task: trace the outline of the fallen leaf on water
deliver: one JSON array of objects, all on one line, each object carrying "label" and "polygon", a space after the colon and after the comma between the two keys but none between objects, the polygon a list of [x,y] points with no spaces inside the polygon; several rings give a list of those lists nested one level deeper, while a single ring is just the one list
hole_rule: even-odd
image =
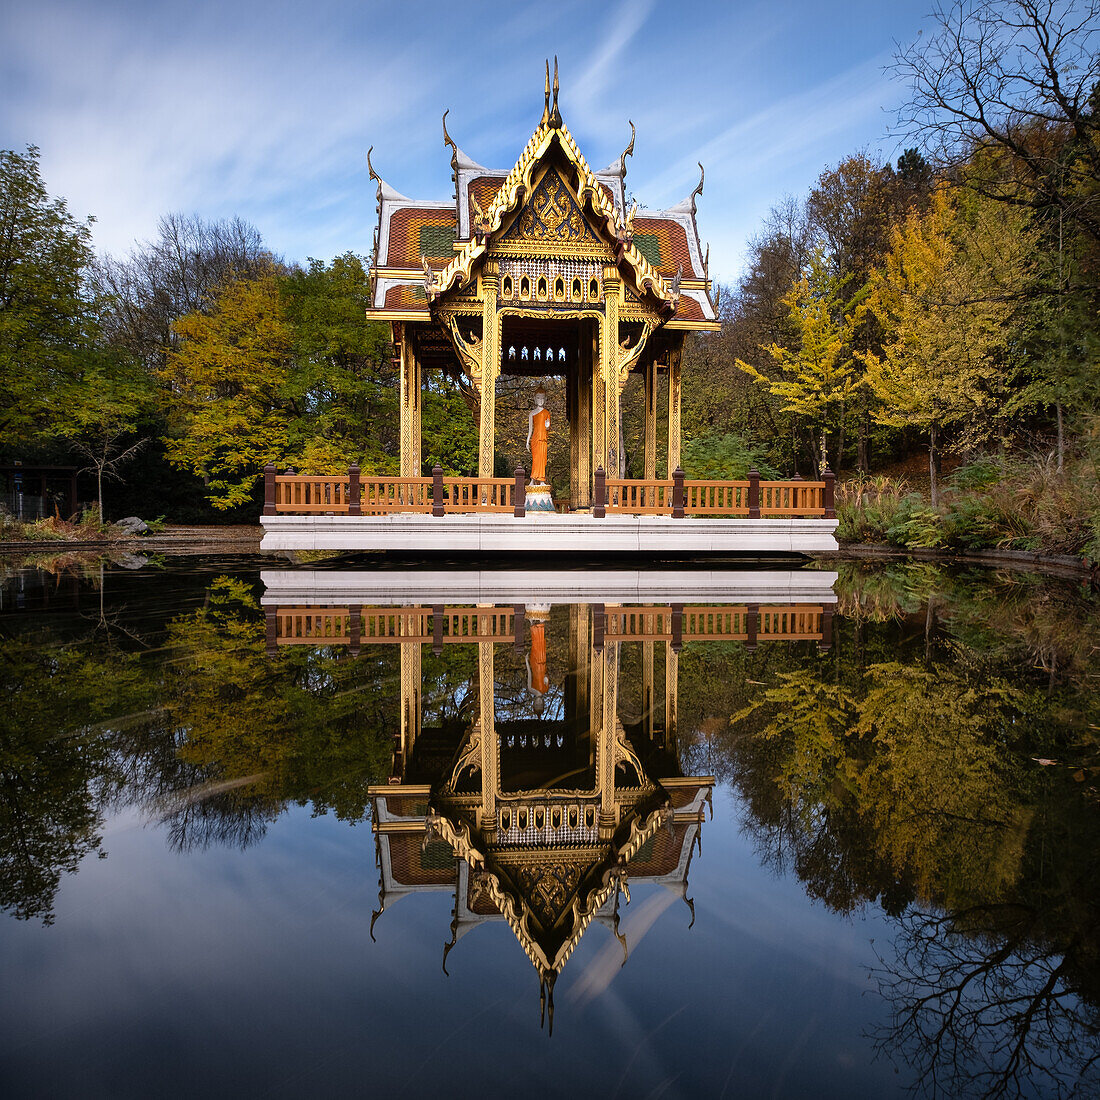
[{"label": "fallen leaf on water", "polygon": [[1055,760],[1046,758],[1033,758],[1034,761],[1038,763],[1042,766],[1053,766],[1057,763]]}]

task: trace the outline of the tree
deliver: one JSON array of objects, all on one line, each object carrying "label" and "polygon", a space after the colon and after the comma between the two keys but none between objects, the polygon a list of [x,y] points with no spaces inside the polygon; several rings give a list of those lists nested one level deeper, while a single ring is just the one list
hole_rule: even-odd
[{"label": "tree", "polygon": [[397,447],[398,394],[387,329],[384,325],[364,323],[364,311],[370,306],[370,286],[361,258],[349,252],[327,264],[311,259],[307,269],[294,269],[278,281],[291,334],[293,357],[285,396],[295,418],[289,443],[296,462],[312,472],[342,473],[354,461],[367,473],[390,473]]},{"label": "tree", "polygon": [[839,291],[844,284],[826,271],[822,256],[819,252],[810,262],[810,270],[797,281],[785,298],[792,337],[787,347],[774,342],[765,349],[774,361],[779,377],[771,378],[742,360],[737,361],[738,367],[784,402],[781,409],[805,421],[820,438],[820,465],[825,466],[827,459],[827,437],[830,432],[840,432],[837,462],[842,458],[845,408],[859,385],[850,348],[851,323],[844,313]]},{"label": "tree", "polygon": [[[943,163],[985,167],[981,172],[968,171],[970,184],[988,196],[1016,205],[1059,210],[1094,240],[1100,243],[1100,120],[1094,99],[1100,83],[1100,51],[1096,47],[1100,23],[1099,0],[956,0],[934,5],[935,31],[895,55],[895,71],[911,84],[910,98],[898,116],[901,125]],[[1003,155],[984,160],[974,156],[986,151],[1009,155],[1012,172],[1005,173]]]},{"label": "tree", "polygon": [[866,381],[883,405],[876,415],[881,423],[898,426],[917,425],[927,434],[932,503],[938,505],[938,477],[944,433],[949,427],[962,424],[964,440],[970,444],[986,437],[1021,347],[1014,323],[1029,275],[1032,236],[1025,213],[940,185],[934,192],[927,214],[912,211],[902,226],[895,228],[885,266],[872,277],[866,309],[874,313],[884,332],[881,354],[859,353],[866,365]]},{"label": "tree", "polygon": [[92,258],[89,225],[72,218],[63,199],[50,199],[39,172],[39,149],[29,145],[25,154],[0,150],[0,438],[7,447],[23,445],[56,432],[67,416],[66,402],[87,334],[89,313],[83,278]]},{"label": "tree", "polygon": [[163,376],[173,397],[177,422],[174,435],[167,443],[168,460],[203,477],[214,507],[225,509],[248,502],[267,462],[283,463],[289,451],[289,414],[285,398],[293,341],[274,265],[270,265],[257,279],[232,279],[221,287],[209,313],[195,311],[176,321],[175,330],[181,340],[179,350],[170,352]]}]

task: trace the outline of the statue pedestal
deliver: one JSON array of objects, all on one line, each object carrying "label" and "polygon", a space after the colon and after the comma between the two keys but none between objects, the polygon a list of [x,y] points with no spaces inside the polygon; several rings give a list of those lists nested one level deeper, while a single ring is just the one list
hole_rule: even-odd
[{"label": "statue pedestal", "polygon": [[527,513],[554,513],[556,509],[552,498],[550,485],[544,482],[529,482],[526,489],[525,502],[525,509]]}]

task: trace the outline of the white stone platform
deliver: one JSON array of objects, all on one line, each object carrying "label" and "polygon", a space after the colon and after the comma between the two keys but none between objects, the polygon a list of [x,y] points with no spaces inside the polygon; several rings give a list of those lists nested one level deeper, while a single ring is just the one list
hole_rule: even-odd
[{"label": "white stone platform", "polygon": [[388,606],[418,606],[440,603],[458,604],[575,603],[650,602],[654,603],[835,604],[834,586],[838,573],[824,570],[595,569],[525,570],[394,570],[386,569],[334,570],[302,569],[261,571],[264,586],[263,605],[338,606],[361,604]]},{"label": "white stone platform", "polygon": [[673,518],[666,516],[611,514],[598,519],[589,514],[539,514],[516,517],[502,513],[434,516],[398,513],[376,516],[318,515],[270,515],[261,517],[264,533],[261,550],[381,550],[407,552],[452,552],[584,553],[647,552],[686,555],[714,553],[803,553],[837,551],[836,519],[806,518]]}]

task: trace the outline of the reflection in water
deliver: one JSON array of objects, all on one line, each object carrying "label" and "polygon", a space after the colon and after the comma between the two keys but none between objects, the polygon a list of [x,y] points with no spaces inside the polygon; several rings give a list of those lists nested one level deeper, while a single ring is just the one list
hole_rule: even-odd
[{"label": "reflection in water", "polygon": [[[626,730],[619,716],[619,641],[607,641],[606,610],[577,604],[567,608],[569,659],[561,688],[561,706],[545,708],[551,688],[546,638],[551,608],[530,604],[509,614],[501,609],[478,609],[472,632],[478,652],[476,710],[466,727],[425,725],[422,715],[420,640],[401,642],[403,722],[389,783],[371,788],[380,876],[380,906],[371,923],[405,894],[441,888],[455,892],[451,937],[443,952],[443,966],[459,938],[483,921],[506,920],[539,975],[541,1008],[552,1032],[555,981],[593,920],[606,924],[623,947],[625,964],[628,945],[619,928],[619,907],[632,879],[663,885],[681,896],[695,916],[688,890],[688,870],[714,780],[709,776],[683,776],[678,767],[675,730],[676,652],[666,639],[664,701],[655,713],[652,650],[667,609],[650,608],[635,618],[648,632],[649,654],[641,693],[649,702],[642,720]],[[514,692],[515,667],[498,669],[496,653],[500,625],[510,630],[513,649],[523,653],[523,695]],[[529,629],[529,645],[524,645],[523,622]],[[605,637],[594,636],[598,620]],[[405,611],[390,611],[400,621]]]},{"label": "reflection in water", "polygon": [[[0,674],[6,705],[0,716],[0,906],[17,918],[50,924],[67,876],[107,849],[105,823],[128,806],[163,826],[172,851],[196,853],[208,846],[254,847],[294,804],[350,822],[373,818],[381,896],[375,932],[388,950],[407,949],[406,929],[388,913],[404,896],[434,889],[454,897],[445,963],[475,924],[505,921],[534,965],[550,1015],[554,984],[587,928],[600,922],[616,937],[571,984],[579,1000],[602,988],[638,941],[624,944],[618,919],[632,885],[658,884],[632,927],[649,927],[666,902],[700,901],[694,944],[724,916],[703,906],[702,883],[726,877],[710,860],[687,877],[714,782],[737,792],[742,820],[708,822],[708,848],[742,828],[762,863],[838,914],[884,912],[890,934],[877,938],[873,1038],[912,1084],[933,1095],[1087,1092],[1096,1085],[1100,992],[1100,852],[1097,660],[1100,608],[1067,585],[932,568],[843,566],[836,588],[837,608],[802,591],[795,605],[771,595],[710,604],[691,595],[565,606],[469,599],[382,607],[376,598],[270,601],[248,568],[222,565],[215,572],[19,574],[2,590]],[[704,991],[718,1016],[723,990]]]}]

